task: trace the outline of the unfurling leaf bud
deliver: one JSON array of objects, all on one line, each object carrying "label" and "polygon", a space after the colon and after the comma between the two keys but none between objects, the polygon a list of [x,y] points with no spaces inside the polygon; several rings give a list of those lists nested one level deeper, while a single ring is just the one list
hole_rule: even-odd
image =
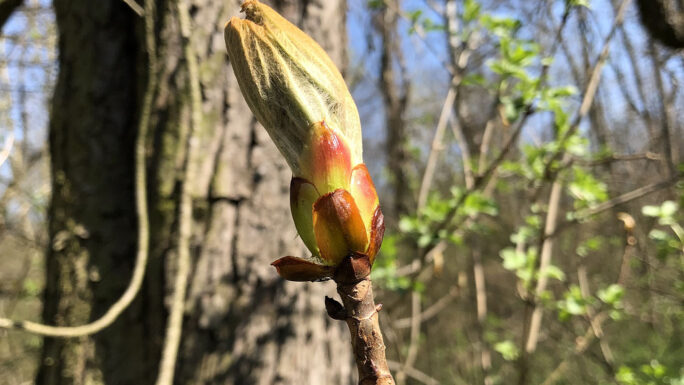
[{"label": "unfurling leaf bud", "polygon": [[241,90],[250,108],[260,123],[264,126],[296,176],[301,176],[302,168],[300,156],[310,142],[314,123],[324,122],[349,142],[352,164],[362,163],[361,127],[357,109],[340,73],[330,58],[316,42],[268,6],[254,0],[248,0],[242,6],[247,19],[231,18],[225,29],[225,40],[230,60]]},{"label": "unfurling leaf bud", "polygon": [[265,128],[293,171],[290,202],[295,226],[303,241],[312,254],[312,258],[283,257],[273,263],[280,275],[286,279],[296,281],[312,281],[334,276],[346,279],[354,279],[368,273],[382,241],[384,224],[375,188],[362,158],[361,128],[357,109],[340,73],[323,49],[303,32],[268,7],[255,0],[248,0],[242,6],[246,19],[232,18],[226,26],[225,37],[229,57],[242,92],[250,108],[258,120]]}]

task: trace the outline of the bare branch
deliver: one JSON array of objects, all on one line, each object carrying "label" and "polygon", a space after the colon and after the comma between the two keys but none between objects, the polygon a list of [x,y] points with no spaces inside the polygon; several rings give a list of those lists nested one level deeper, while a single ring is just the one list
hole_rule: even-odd
[{"label": "bare branch", "polygon": [[616,197],[612,199],[587,209],[577,212],[572,222],[577,222],[588,218],[589,217],[613,208],[618,205],[623,204],[668,187],[681,180],[684,175],[681,174],[667,180],[647,185]]},{"label": "bare branch", "polygon": [[[419,314],[418,318],[421,323],[429,320],[440,313],[443,310],[460,294],[460,289],[455,285],[447,294],[442,297],[429,307]],[[399,329],[406,328],[410,327],[413,321],[413,317],[409,317],[405,318],[399,319],[393,323],[394,327]]]},{"label": "bare branch", "polygon": [[188,78],[191,100],[191,120],[187,136],[187,147],[184,172],[180,195],[178,222],[177,268],[174,283],[174,288],[168,320],[163,350],[156,385],[173,385],[175,368],[183,327],[183,319],[190,266],[190,240],[192,233],[192,204],[191,189],[195,186],[194,179],[195,172],[192,167],[198,148],[194,135],[200,128],[202,120],[201,107],[201,94],[197,59],[191,44],[191,32],[189,7],[186,0],[177,0],[177,10],[182,44],[188,72]]},{"label": "bare branch", "polygon": [[[548,275],[544,273],[551,263],[551,257],[553,249],[553,238],[547,236],[554,233],[556,229],[558,213],[560,208],[560,199],[562,191],[562,182],[558,178],[553,184],[551,190],[548,203],[548,209],[544,231],[545,238],[542,245],[540,258],[539,269],[540,274],[535,291],[535,297],[538,297],[545,291],[548,280]],[[537,304],[534,307],[529,326],[529,330],[525,347],[526,352],[531,353],[536,350],[542,319],[542,307]]]},{"label": "bare branch", "polygon": [[442,148],[442,144],[441,144],[449,116],[452,110],[456,95],[456,87],[452,85],[448,92],[443,105],[433,137],[425,169],[419,191],[417,206],[417,211],[420,212],[424,207],[427,201],[427,198],[431,183],[434,176],[437,160],[438,153]]},{"label": "bare branch", "polygon": [[[602,326],[600,322],[597,322],[595,311],[591,306],[588,306],[586,317],[596,338],[598,339],[605,363],[614,372],[613,364],[614,362],[614,357],[611,349],[607,342],[603,338],[604,334]],[[588,300],[591,296],[587,274],[586,267],[583,263],[577,268],[578,281],[582,296]]]},{"label": "bare branch", "polygon": [[586,166],[595,166],[617,161],[630,161],[641,160],[662,161],[663,157],[659,154],[652,152],[648,151],[644,153],[620,155],[622,154],[614,154],[604,157],[596,159],[591,160],[587,160],[578,158],[572,158],[573,163],[574,163]]},{"label": "bare branch", "polygon": [[417,357],[420,334],[421,318],[421,300],[420,293],[414,290],[413,289],[411,299],[411,305],[412,313],[410,319],[410,335],[407,355],[402,367],[396,374],[396,380],[398,385],[404,385],[406,382],[406,370],[414,365]]},{"label": "bare branch", "polygon": [[403,368],[405,371],[406,375],[424,384],[429,385],[440,385],[439,381],[431,377],[423,372],[411,367],[405,368],[401,363],[393,361],[387,361],[388,365],[390,369],[395,370],[400,370]]},{"label": "bare branch", "polygon": [[10,133],[8,137],[5,139],[4,144],[2,150],[0,150],[0,168],[4,163],[7,159],[8,159],[13,147],[14,143],[14,133]]},{"label": "bare branch", "polygon": [[144,9],[134,0],[123,0],[123,2],[127,4],[138,16],[143,17],[144,15]]}]

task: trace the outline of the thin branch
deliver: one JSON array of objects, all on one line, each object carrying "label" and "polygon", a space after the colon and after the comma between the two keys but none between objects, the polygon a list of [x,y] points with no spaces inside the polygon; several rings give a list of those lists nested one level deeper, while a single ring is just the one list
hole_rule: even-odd
[{"label": "thin branch", "polygon": [[359,375],[359,385],[395,385],[395,382],[389,370],[385,353],[386,348],[384,342],[378,319],[378,313],[382,306],[375,304],[370,276],[370,263],[367,259],[356,258],[352,256],[347,256],[336,270],[334,279],[337,285],[337,291],[342,300],[341,304],[330,297],[326,297],[325,304],[328,314],[332,319],[345,320],[350,331],[352,347]]},{"label": "thin branch", "polygon": [[421,320],[421,300],[420,293],[412,289],[411,304],[412,313],[410,319],[410,333],[408,350],[406,358],[402,367],[396,374],[396,381],[398,385],[404,385],[406,382],[406,370],[413,367],[417,358],[419,344]]},{"label": "thin branch", "polygon": [[[539,269],[540,274],[535,291],[535,297],[538,298],[545,291],[548,280],[548,276],[545,271],[551,263],[554,239],[548,235],[553,234],[556,228],[562,190],[562,182],[558,178],[553,184],[551,190],[548,203],[548,210],[545,223],[544,234],[545,238],[542,245],[540,258]],[[540,331],[543,312],[541,304],[535,304],[530,321],[525,350],[528,354],[534,352],[536,348]]]},{"label": "thin branch", "polygon": [[456,86],[452,84],[447,94],[441,110],[437,125],[434,132],[425,170],[420,186],[417,205],[417,210],[420,214],[426,203],[428,194],[435,172],[438,152],[442,149],[442,141],[447,123],[455,101],[456,93]]},{"label": "thin branch", "polygon": [[486,123],[482,141],[480,147],[480,153],[478,163],[478,170],[485,169],[487,162],[487,157],[489,154],[490,145],[493,137],[494,127],[495,124],[493,119],[491,119]]},{"label": "thin branch", "polygon": [[647,185],[621,195],[595,206],[580,211],[576,213],[572,221],[568,221],[567,223],[572,223],[581,221],[602,212],[613,208],[618,205],[623,204],[668,187],[674,184],[683,178],[684,174],[680,174],[667,180]]},{"label": "thin branch", "polygon": [[642,103],[642,115],[649,132],[649,141],[651,142],[655,141],[657,135],[654,131],[653,120],[647,104],[648,101],[645,92],[646,89],[644,85],[643,78],[638,62],[638,56],[630,39],[625,30],[624,26],[621,26],[619,30],[621,35],[621,39],[628,55],[632,76],[635,82],[637,92]]},{"label": "thin branch", "polygon": [[412,367],[407,368],[398,362],[388,360],[388,364],[389,368],[396,371],[399,370],[405,370],[406,375],[424,384],[429,385],[440,385],[441,383],[437,380],[431,377],[425,373],[416,369]]},{"label": "thin branch", "polygon": [[157,381],[156,385],[173,385],[175,368],[183,327],[183,318],[190,265],[190,240],[192,233],[192,201],[191,190],[194,186],[194,177],[195,173],[192,167],[198,148],[193,134],[199,130],[202,118],[201,111],[202,100],[199,79],[197,59],[192,47],[191,40],[190,14],[187,0],[177,0],[178,17],[184,54],[187,66],[191,105],[191,120],[187,138],[187,147],[183,179],[181,187],[178,218],[179,227],[177,253],[177,268],[174,283],[174,290]]},{"label": "thin branch", "polygon": [[137,295],[143,282],[148,257],[149,241],[149,230],[146,179],[146,148],[145,143],[148,131],[153,98],[155,93],[157,80],[156,73],[156,52],[154,32],[154,0],[146,0],[145,32],[146,36],[146,47],[148,54],[148,76],[141,113],[136,141],[135,156],[135,191],[136,211],[138,223],[138,246],[133,274],[126,290],[122,295],[107,311],[102,317],[86,325],[67,327],[50,326],[29,321],[17,321],[0,317],[0,328],[21,330],[36,334],[53,337],[81,337],[96,333],[111,325],[126,308],[130,305]]},{"label": "thin branch", "polygon": [[557,226],[556,231],[544,237],[554,237],[573,225],[580,223],[592,216],[614,208],[619,205],[632,201],[669,187],[681,180],[684,176],[684,174],[680,174],[673,178],[641,187],[589,208],[579,211],[574,214],[573,218],[566,221]]},{"label": "thin branch", "polygon": [[644,153],[620,155],[622,154],[614,154],[604,157],[590,160],[578,158],[573,157],[572,160],[574,163],[585,166],[596,166],[618,161],[632,161],[639,160],[662,161],[663,157],[659,154],[652,152],[648,151]]},{"label": "thin branch", "polygon": [[[445,295],[438,300],[433,304],[418,315],[419,322],[424,322],[429,320],[436,316],[450,304],[460,293],[459,287],[455,286]],[[393,324],[394,327],[398,329],[407,328],[411,326],[414,317],[408,317],[406,318],[398,319]]]},{"label": "thin branch", "polygon": [[[577,337],[575,348],[572,355],[564,359],[540,385],[551,385],[560,380],[562,375],[568,368],[569,358],[580,355],[586,351],[590,346],[595,337],[592,327],[590,326],[582,337]],[[601,324],[608,318],[607,312],[602,312],[595,317],[594,322]]]},{"label": "thin branch", "polygon": [[449,123],[451,129],[453,134],[457,140],[458,144],[459,144],[463,167],[465,184],[466,188],[471,188],[474,184],[474,174],[473,169],[471,163],[472,158],[461,124],[455,119],[451,119]]},{"label": "thin branch", "polygon": [[676,173],[675,163],[676,165],[676,157],[672,147],[671,127],[670,127],[668,110],[666,104],[666,97],[664,89],[663,80],[654,44],[650,44],[649,50],[653,67],[653,71],[655,78],[656,89],[658,93],[660,120],[662,133],[661,134],[661,139],[663,147],[665,162],[670,176]]},{"label": "thin branch", "polygon": [[[614,357],[611,349],[607,342],[603,339],[604,333],[601,323],[597,322],[595,311],[591,306],[587,306],[587,312],[586,317],[595,336],[598,339],[605,365],[610,368],[610,372],[614,373]],[[591,297],[591,292],[589,287],[589,283],[586,268],[582,263],[577,270],[578,281],[582,296],[585,300],[589,300]]]},{"label": "thin branch", "polygon": [[134,0],[121,0],[125,3],[139,16],[142,17],[144,16],[144,9]]},{"label": "thin branch", "polygon": [[398,14],[401,18],[410,23],[412,23],[412,26],[416,32],[416,36],[422,41],[426,48],[428,50],[433,54],[436,59],[440,61],[443,67],[447,70],[449,74],[453,76],[455,73],[454,69],[449,65],[449,63],[440,58],[439,51],[434,48],[429,42],[429,40],[425,31],[420,23],[414,23],[413,18],[408,15],[398,6],[394,2],[390,1],[383,1],[384,5],[391,9]]},{"label": "thin branch", "polygon": [[8,138],[5,139],[3,147],[1,151],[0,152],[0,168],[4,163],[7,159],[8,159],[13,147],[15,136],[14,138],[14,133],[11,132],[8,137]]}]

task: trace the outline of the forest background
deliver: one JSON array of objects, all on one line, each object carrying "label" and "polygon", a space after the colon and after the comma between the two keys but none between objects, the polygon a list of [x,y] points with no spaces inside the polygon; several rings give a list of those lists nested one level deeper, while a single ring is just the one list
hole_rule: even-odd
[{"label": "forest background", "polygon": [[[399,384],[555,384],[684,385],[684,174],[683,10],[682,1],[576,0],[277,0],[272,5],[317,40],[341,68],[359,108],[364,129],[364,158],[377,185],[388,231],[372,272],[390,366]],[[323,296],[335,293],[332,284],[283,282],[268,263],[283,255],[305,255],[289,215],[288,189],[291,173],[244,103],[226,57],[222,25],[240,10],[238,1],[178,0],[136,2],[129,0],[0,0],[0,318],[0,384],[146,384],[169,372],[178,384],[355,384],[347,331],[324,313]],[[52,325],[81,325],[100,318],[123,293],[135,271],[140,219],[136,201],[136,154],[144,154],[150,245],[141,291],[115,322],[91,336],[61,339],[15,329],[5,319],[37,321]],[[167,325],[178,308],[183,321],[177,357],[166,361]],[[660,7],[671,13],[653,16],[649,11]]]}]

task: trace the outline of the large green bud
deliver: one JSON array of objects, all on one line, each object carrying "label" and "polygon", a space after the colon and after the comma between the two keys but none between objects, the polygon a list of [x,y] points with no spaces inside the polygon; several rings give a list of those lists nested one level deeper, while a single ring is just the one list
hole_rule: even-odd
[{"label": "large green bud", "polygon": [[241,5],[247,19],[232,18],[226,26],[225,35],[227,50],[242,93],[256,118],[265,128],[293,171],[291,187],[291,210],[298,233],[312,254],[311,258],[283,257],[273,263],[280,275],[289,280],[302,281],[323,279],[332,276],[345,257],[353,255],[366,257],[371,266],[382,241],[384,225],[375,188],[362,158],[361,128],[357,109],[340,73],[323,49],[302,31],[268,7],[254,0],[250,0]]},{"label": "large green bud", "polygon": [[325,121],[328,126],[340,132],[349,142],[353,164],[362,163],[362,146],[361,127],[357,109],[340,73],[325,51],[311,38],[268,6],[254,0],[248,0],[241,7],[247,19],[231,18],[225,29],[225,39],[228,53],[242,93],[255,116],[266,129],[296,175],[300,174],[302,167],[299,156],[310,142],[313,123]]}]

